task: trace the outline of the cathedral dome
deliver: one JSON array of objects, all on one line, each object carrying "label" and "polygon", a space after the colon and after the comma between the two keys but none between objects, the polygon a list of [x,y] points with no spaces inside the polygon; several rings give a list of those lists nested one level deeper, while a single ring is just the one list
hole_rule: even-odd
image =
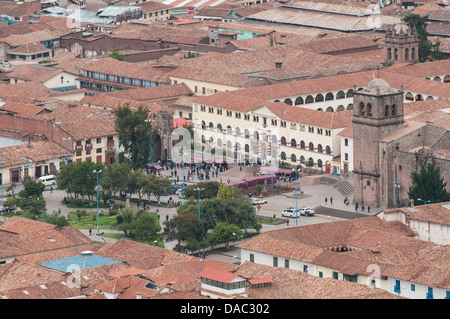
[{"label": "cathedral dome", "polygon": [[385,80],[380,78],[376,78],[369,82],[367,86],[364,91],[367,93],[372,94],[390,94],[395,93],[398,91],[394,89],[390,87],[390,86]]},{"label": "cathedral dome", "polygon": [[379,78],[376,78],[369,82],[368,87],[371,90],[378,89],[382,90],[385,89],[389,90],[390,89],[390,85],[383,79]]}]

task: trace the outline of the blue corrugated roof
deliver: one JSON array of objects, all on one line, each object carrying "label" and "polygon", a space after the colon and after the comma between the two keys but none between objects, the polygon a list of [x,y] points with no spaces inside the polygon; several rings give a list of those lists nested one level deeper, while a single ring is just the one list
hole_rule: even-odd
[{"label": "blue corrugated roof", "polygon": [[117,263],[120,263],[120,261],[104,257],[91,254],[84,254],[76,256],[55,260],[41,264],[41,266],[57,270],[64,272],[70,272],[76,270],[84,269]]}]

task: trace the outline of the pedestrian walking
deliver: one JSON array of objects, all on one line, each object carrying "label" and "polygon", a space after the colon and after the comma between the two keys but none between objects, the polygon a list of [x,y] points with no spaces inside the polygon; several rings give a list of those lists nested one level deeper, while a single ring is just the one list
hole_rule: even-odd
[{"label": "pedestrian walking", "polygon": [[358,202],[356,202],[355,207],[355,211],[358,212]]},{"label": "pedestrian walking", "polygon": [[289,226],[289,218],[287,218],[287,226]]},{"label": "pedestrian walking", "polygon": [[61,214],[61,208],[59,206],[58,211],[58,213]]},{"label": "pedestrian walking", "polygon": [[368,206],[368,214],[370,214],[370,206]]},{"label": "pedestrian walking", "polygon": [[361,208],[361,212],[364,212],[365,208],[364,203]]},{"label": "pedestrian walking", "polygon": [[331,205],[333,201],[333,197],[330,197],[330,203]]},{"label": "pedestrian walking", "polygon": [[89,229],[89,236],[92,236],[92,229]]},{"label": "pedestrian walking", "polygon": [[326,196],[325,200],[325,204],[327,204],[328,198]]}]

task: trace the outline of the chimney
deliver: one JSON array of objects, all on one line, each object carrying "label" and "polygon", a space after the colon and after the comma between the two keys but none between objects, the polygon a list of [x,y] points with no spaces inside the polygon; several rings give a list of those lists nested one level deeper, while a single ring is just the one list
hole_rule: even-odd
[{"label": "chimney", "polygon": [[414,207],[414,199],[410,199],[410,206],[413,207]]}]

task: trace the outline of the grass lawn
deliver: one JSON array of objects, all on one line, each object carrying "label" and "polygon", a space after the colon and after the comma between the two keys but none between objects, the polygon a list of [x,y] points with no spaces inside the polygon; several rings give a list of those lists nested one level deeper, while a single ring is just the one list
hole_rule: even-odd
[{"label": "grass lawn", "polygon": [[[76,211],[72,211],[74,212],[69,212],[69,216],[71,221],[71,225],[79,229],[96,229],[97,225],[97,212],[86,212],[85,216],[84,214],[79,218]],[[100,229],[109,229],[117,227],[116,215],[111,216],[107,213],[99,213],[99,223]]]},{"label": "grass lawn", "polygon": [[[97,203],[96,199],[92,201],[90,201],[87,199],[76,199],[74,198],[66,197],[66,204],[68,208],[95,208],[97,207]],[[99,200],[99,208],[109,208],[110,206],[108,202],[105,206],[103,201]]]},{"label": "grass lawn", "polygon": [[12,212],[3,213],[2,216],[4,216],[10,218],[16,216],[18,216],[31,219],[31,213],[28,211],[17,211],[16,213]]}]

